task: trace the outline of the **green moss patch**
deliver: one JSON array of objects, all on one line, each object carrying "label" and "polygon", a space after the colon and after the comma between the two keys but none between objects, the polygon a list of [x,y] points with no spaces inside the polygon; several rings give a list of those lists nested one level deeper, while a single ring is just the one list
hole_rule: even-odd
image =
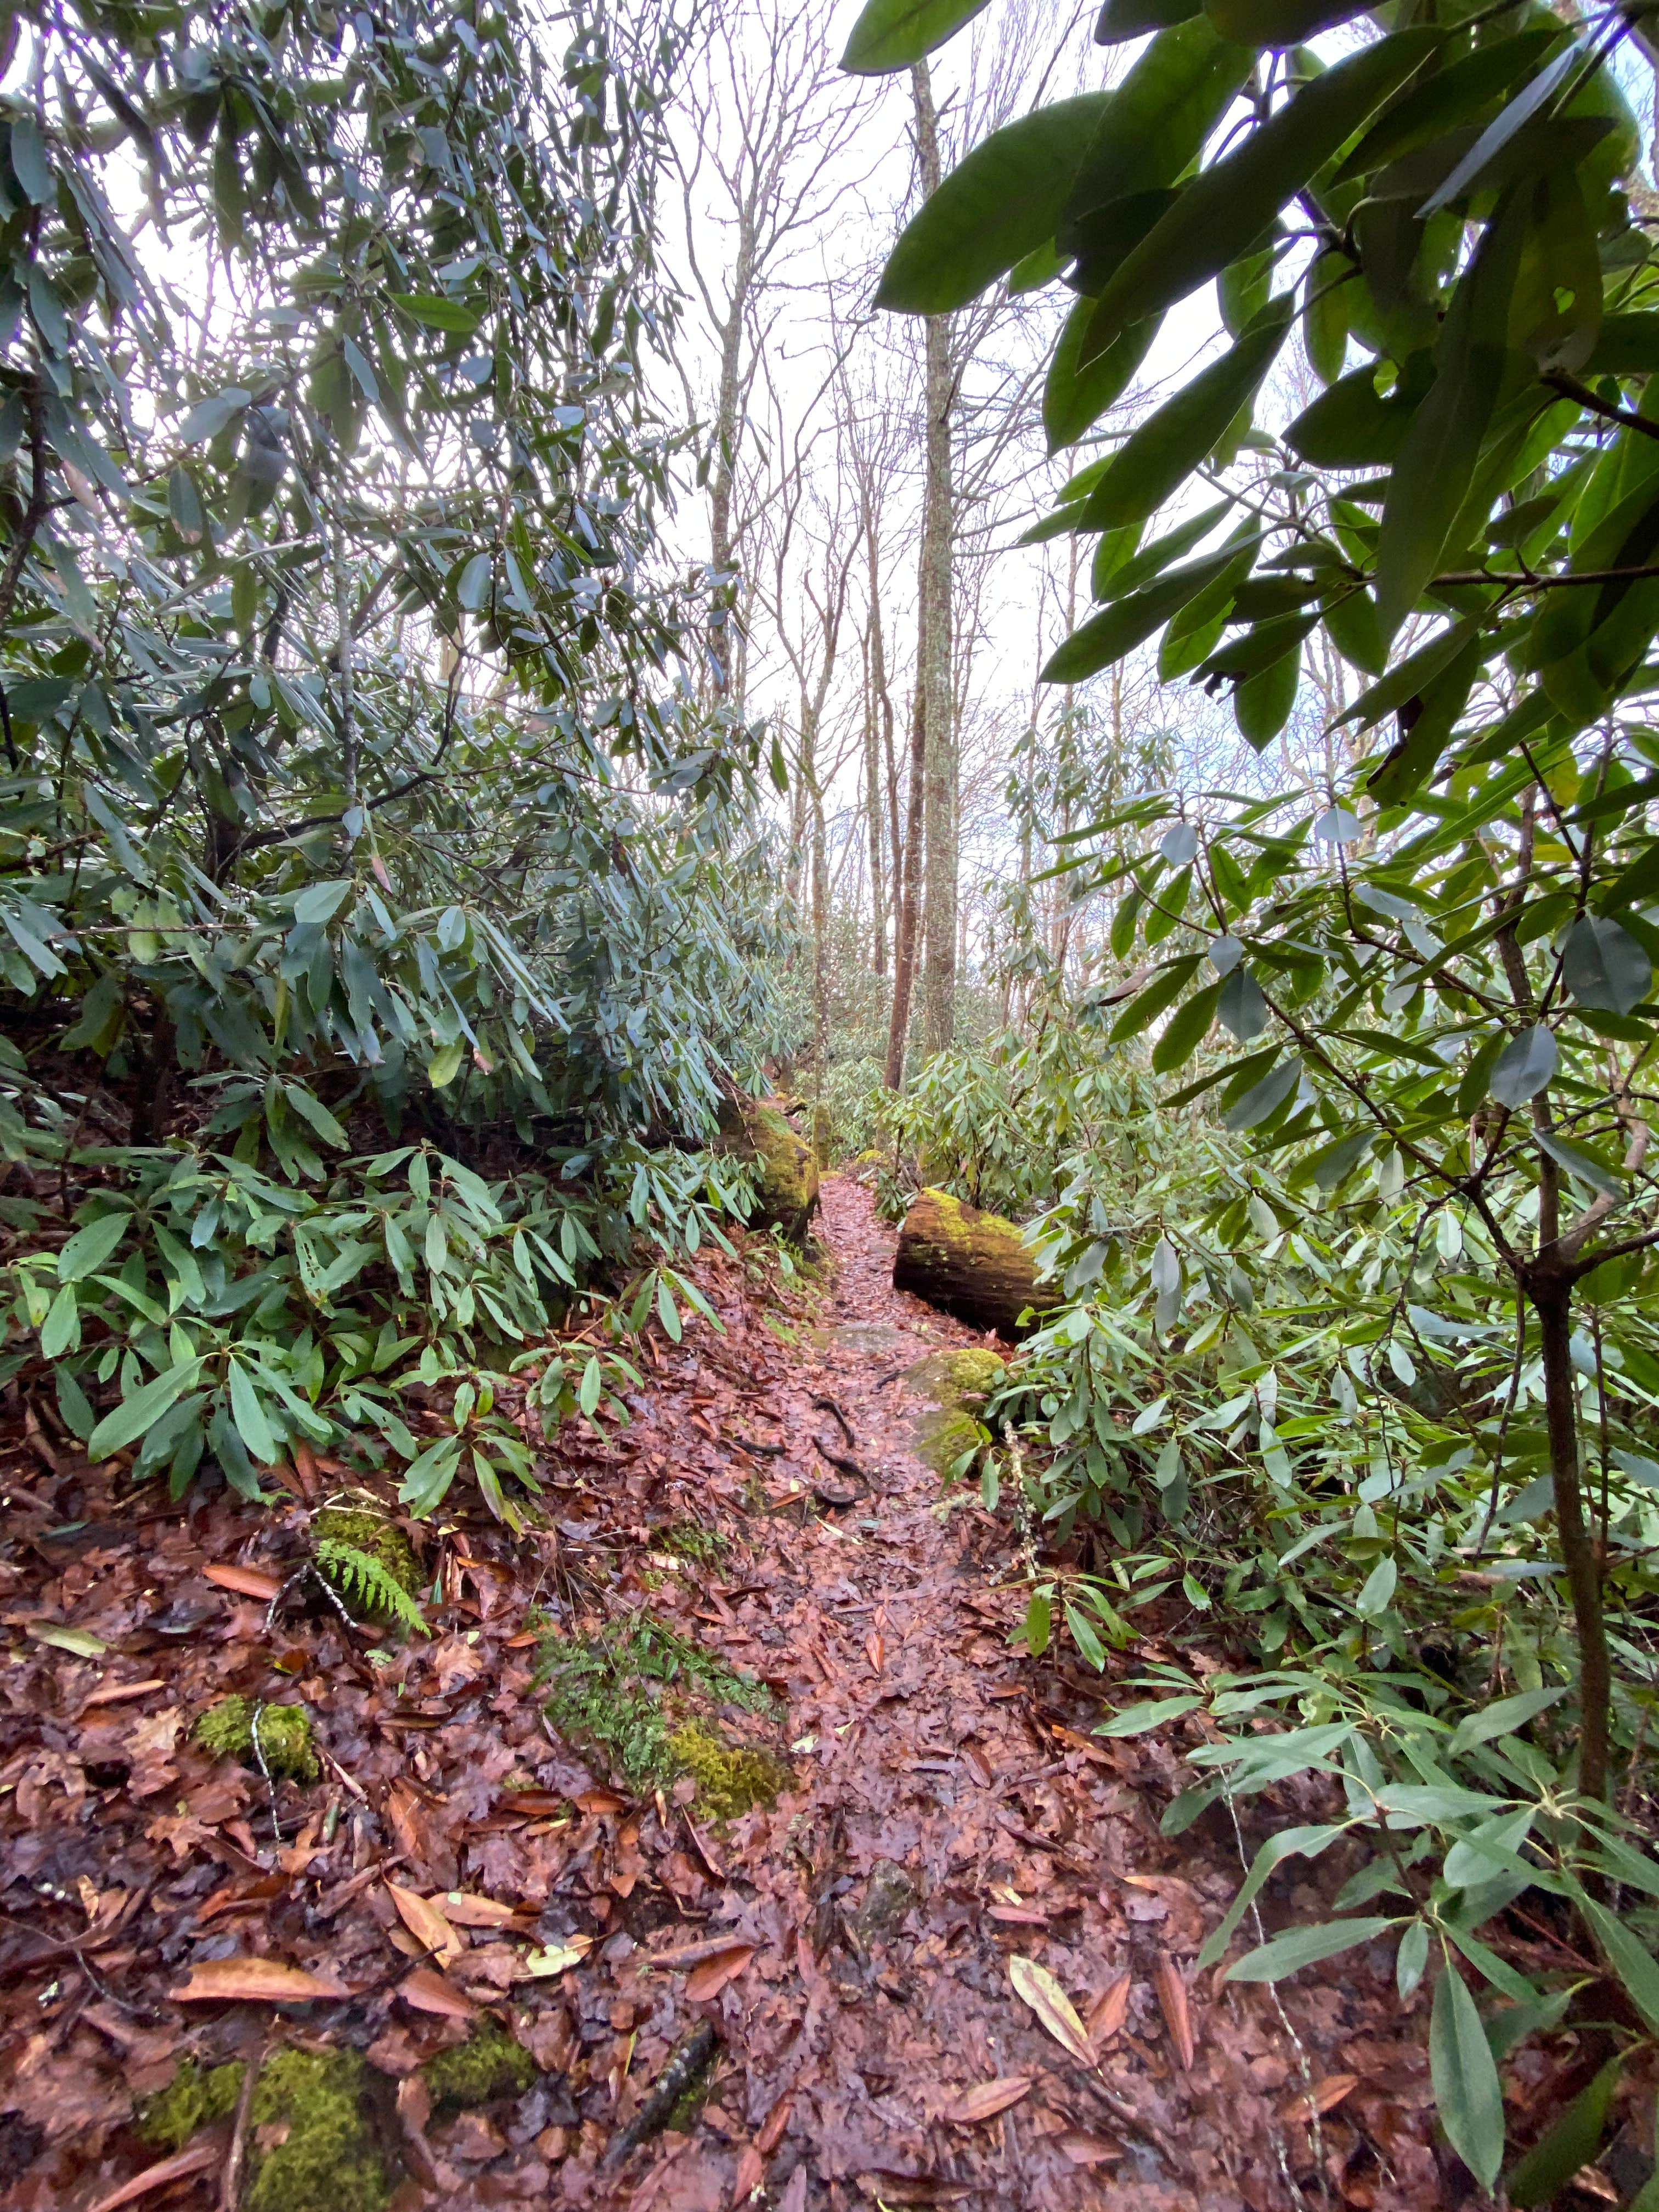
[{"label": "green moss patch", "polygon": [[204,2127],[231,2116],[236,2106],[245,2070],[243,2062],[234,2061],[206,2069],[191,2058],[182,2061],[167,2088],[142,2101],[137,2114],[137,2129],[143,2140],[163,2152],[177,2153]]},{"label": "green moss patch", "polygon": [[908,1442],[913,1451],[932,1471],[944,1478],[963,1454],[985,1443],[988,1433],[978,1421],[965,1412],[938,1409],[914,1417],[909,1425]]},{"label": "green moss patch", "polygon": [[[371,2070],[359,2053],[345,2049],[315,2051],[286,2049],[276,2051],[263,2067],[251,2102],[244,2212],[386,2212],[395,2181],[376,2133],[370,2099]],[[242,2061],[205,2069],[186,2059],[167,2089],[142,2106],[137,2125],[145,2141],[163,2151],[178,2151],[204,2127],[230,2117],[238,2101],[245,2073]]]},{"label": "green moss patch", "polygon": [[539,2069],[528,2050],[491,2020],[479,2026],[464,2042],[442,2051],[422,2069],[435,2115],[441,2117],[523,2094],[538,2079]]},{"label": "green moss patch", "polygon": [[720,1821],[737,1817],[760,1805],[770,1806],[793,1778],[782,1762],[763,1751],[728,1746],[705,1727],[694,1722],[672,1731],[667,1746],[683,1771],[697,1780],[696,1804],[700,1814]]},{"label": "green moss patch", "polygon": [[285,1778],[308,1783],[319,1779],[320,1766],[313,1742],[311,1716],[305,1705],[266,1704],[258,1705],[238,1695],[218,1701],[198,1717],[194,1732],[198,1743],[215,1756],[236,1758],[251,1769],[269,1774],[273,1779]]},{"label": "green moss patch", "polygon": [[593,1636],[550,1636],[542,1645],[539,1678],[552,1687],[546,1711],[558,1733],[599,1759],[615,1778],[635,1792],[666,1787],[688,1772],[697,1776],[700,1803],[718,1819],[774,1796],[788,1775],[766,1755],[726,1746],[708,1720],[708,1706],[730,1704],[756,1714],[770,1714],[776,1703],[763,1685],[735,1672],[643,1610]]}]

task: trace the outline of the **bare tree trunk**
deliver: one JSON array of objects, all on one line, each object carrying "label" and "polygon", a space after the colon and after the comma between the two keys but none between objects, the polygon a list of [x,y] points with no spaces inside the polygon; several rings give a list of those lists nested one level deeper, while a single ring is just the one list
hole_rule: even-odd
[{"label": "bare tree trunk", "polygon": [[[873,971],[878,976],[886,973],[886,899],[883,849],[883,794],[878,720],[885,717],[890,755],[892,708],[887,688],[883,627],[879,598],[878,553],[873,526],[867,533],[870,579],[870,613],[866,714],[865,759],[873,932],[872,939]],[[895,849],[892,864],[896,872],[899,858]]]},{"label": "bare tree trunk", "polygon": [[1580,1723],[1578,1787],[1586,1797],[1603,1798],[1607,1791],[1610,1732],[1611,1682],[1601,1584],[1601,1565],[1586,1520],[1578,1441],[1577,1391],[1571,1359],[1571,1278],[1553,1268],[1533,1271],[1526,1286],[1540,1322],[1547,1427],[1559,1534],[1571,1599],[1580,1654]]},{"label": "bare tree trunk", "polygon": [[[710,484],[710,558],[716,579],[726,579],[732,566],[732,507],[743,387],[742,349],[750,293],[755,283],[755,228],[753,206],[746,202],[739,207],[738,250],[732,282],[730,310],[722,330],[714,424],[714,444]],[[708,636],[714,694],[722,698],[731,695],[736,625],[738,615],[736,580],[718,581],[711,600]]]},{"label": "bare tree trunk", "polygon": [[[951,582],[952,490],[951,420],[953,393],[948,317],[927,317],[925,328],[926,461],[919,599],[918,659],[919,720],[926,733],[925,792],[926,890],[923,921],[923,1039],[928,1053],[945,1050],[953,1040],[957,954],[957,778],[951,678],[952,653]],[[924,61],[912,69],[912,85],[923,191],[930,195],[938,189],[941,173],[937,119],[927,67]]]},{"label": "bare tree trunk", "polygon": [[813,1099],[822,1098],[827,1065],[829,1024],[829,957],[828,938],[830,897],[823,805],[815,777],[811,794],[811,904],[814,945],[813,996]]},{"label": "bare tree trunk", "polygon": [[902,1086],[915,978],[921,886],[922,819],[927,750],[927,732],[923,697],[919,684],[914,702],[908,805],[894,958],[894,985],[884,1076],[885,1088],[896,1091]]}]

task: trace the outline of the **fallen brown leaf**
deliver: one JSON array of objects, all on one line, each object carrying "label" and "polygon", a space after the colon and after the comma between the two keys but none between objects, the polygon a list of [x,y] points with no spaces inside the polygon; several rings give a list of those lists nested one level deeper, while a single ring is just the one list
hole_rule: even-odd
[{"label": "fallen brown leaf", "polygon": [[954,2124],[966,2126],[982,2123],[1009,2109],[1029,2094],[1032,2085],[1032,2076],[1017,2075],[1000,2078],[977,2085],[962,2094],[940,2116]]},{"label": "fallen brown leaf", "polygon": [[170,1993],[178,2001],[245,2002],[281,2003],[343,1997],[349,1993],[341,1984],[272,1959],[252,1957],[232,1957],[195,1965],[185,1986]]},{"label": "fallen brown leaf", "polygon": [[993,1921],[1006,1924],[1046,1927],[1051,1917],[1047,1911],[1036,1907],[1022,1904],[1015,1905],[995,1903],[987,1907],[987,1917]]},{"label": "fallen brown leaf", "polygon": [[930,2176],[915,2177],[876,2171],[858,2174],[857,2184],[862,2192],[878,2202],[891,2204],[920,2204],[948,2203],[960,2201],[975,2193],[967,2187]]},{"label": "fallen brown leaf", "polygon": [[1048,2033],[1079,2062],[1092,2067],[1094,2060],[1085,2027],[1070,2000],[1050,1972],[1036,1960],[1017,1955],[1009,1960],[1009,1976],[1017,1994],[1029,2005]]},{"label": "fallen brown leaf", "polygon": [[769,2112],[755,2139],[755,2148],[764,2157],[769,2157],[781,2142],[787,2130],[793,2105],[793,2091],[790,2089],[784,2092],[775,2101]]},{"label": "fallen brown leaf", "polygon": [[756,2146],[751,2143],[744,2147],[739,2157],[732,2186],[732,2203],[734,2207],[745,2204],[763,2184],[765,2171],[764,2160]]},{"label": "fallen brown leaf", "polygon": [[1121,2148],[1111,2140],[1081,2130],[1066,2130],[1054,2139],[1057,2148],[1073,2164],[1091,2166],[1121,2158]]},{"label": "fallen brown leaf", "polygon": [[697,1966],[688,1977],[684,1994],[690,2001],[702,2001],[714,1997],[746,1969],[755,1954],[755,1946],[742,1943],[728,1948]]},{"label": "fallen brown leaf", "polygon": [[1159,2001],[1183,2071],[1190,2071],[1195,2061],[1195,2050],[1186,1988],[1174,1959],[1166,1952],[1160,1952],[1153,1978]]},{"label": "fallen brown leaf", "polygon": [[514,1905],[489,1898],[456,1891],[445,1892],[432,1900],[451,1927],[493,1928],[529,1924],[527,1918]]},{"label": "fallen brown leaf", "polygon": [[229,1564],[210,1564],[204,1569],[204,1577],[210,1583],[236,1594],[268,1601],[275,1598],[283,1589],[283,1578],[261,1570]]},{"label": "fallen brown leaf", "polygon": [[94,1689],[85,1699],[81,1709],[83,1712],[94,1707],[131,1699],[166,1688],[166,1684],[159,1678],[134,1682],[104,1685]]},{"label": "fallen brown leaf", "polygon": [[1316,2114],[1322,2115],[1339,2106],[1358,2084],[1360,2077],[1355,2073],[1328,2075],[1315,2084],[1311,2092],[1304,2092],[1289,2100],[1283,2109],[1281,2116],[1286,2121],[1307,2121]]},{"label": "fallen brown leaf", "polygon": [[434,1954],[441,1966],[447,1966],[461,1954],[462,1946],[437,1899],[429,1899],[387,1879],[385,1887],[406,1929],[423,1950]]},{"label": "fallen brown leaf", "polygon": [[413,2009],[440,2016],[466,2020],[473,2019],[480,2008],[431,1967],[421,1967],[410,1973],[398,1985],[398,1993]]},{"label": "fallen brown leaf", "polygon": [[656,1969],[683,1969],[699,1965],[730,1951],[734,1948],[733,1937],[727,1935],[679,1945],[664,1952],[642,1954],[637,1961],[640,1965]]},{"label": "fallen brown leaf", "polygon": [[1085,2020],[1085,2026],[1091,2048],[1097,2051],[1121,2028],[1126,2019],[1133,1978],[1127,1972],[1121,1975],[1092,2004]]},{"label": "fallen brown leaf", "polygon": [[223,2165],[225,2154],[222,2143],[216,2140],[195,2142],[179,2153],[143,2170],[92,2206],[91,2212],[111,2212],[171,2183]]}]

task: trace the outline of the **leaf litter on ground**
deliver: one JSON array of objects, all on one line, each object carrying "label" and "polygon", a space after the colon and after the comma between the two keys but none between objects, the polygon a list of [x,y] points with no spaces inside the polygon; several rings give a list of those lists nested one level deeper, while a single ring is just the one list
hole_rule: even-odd
[{"label": "leaf litter on ground", "polygon": [[[855,1180],[825,1182],[826,1290],[786,1289],[746,1245],[701,1257],[696,1279],[724,1325],[646,1334],[630,1426],[605,1435],[575,1420],[539,1449],[547,1523],[518,1541],[455,1493],[442,1522],[404,1528],[419,1556],[430,1642],[361,1624],[289,1579],[307,1553],[311,1505],[364,1471],[313,1460],[264,1512],[201,1485],[178,1507],[67,1450],[44,1482],[21,1430],[0,1426],[0,1474],[15,1461],[46,1506],[7,1525],[0,1548],[0,2195],[23,2212],[137,2202],[153,2188],[181,2209],[218,2203],[219,2140],[158,2147],[137,2118],[186,2060],[204,2070],[240,2056],[267,2022],[313,2049],[349,2048],[394,2086],[404,2204],[725,2207],[756,2191],[792,2212],[872,2202],[990,2203],[1107,2212],[1279,2212],[1290,2177],[1316,2190],[1315,2136],[1343,2203],[1399,2212],[1458,2201],[1434,2149],[1425,1993],[1402,2003],[1387,1944],[1363,1946],[1269,1990],[1193,1968],[1243,1876],[1230,1823],[1162,1836],[1159,1815],[1182,1787],[1182,1717],[1104,1743],[1092,1733],[1119,1680],[1171,1657],[1158,1606],[1101,1682],[1018,1648],[1025,1604],[1008,1528],[959,1491],[950,1504],[913,1449],[910,1364],[981,1339],[891,1287],[892,1236]],[[692,1771],[640,1785],[547,1722],[541,1646],[650,1618],[714,1668],[698,1710],[721,1741],[777,1760],[779,1796],[722,1820]],[[309,1709],[318,1778],[274,1777],[203,1748],[195,1720],[226,1697]],[[425,2068],[483,2029],[516,2037],[535,2079],[474,2111],[430,2096]],[[856,1435],[872,1494],[826,1511],[811,1495],[818,1400],[830,1400]],[[673,2063],[708,2024],[714,2051],[659,2129],[608,2165]],[[1330,1892],[1268,1889],[1274,1926],[1326,1917]],[[1316,1808],[1321,1777],[1277,1786],[1285,1805]]]}]

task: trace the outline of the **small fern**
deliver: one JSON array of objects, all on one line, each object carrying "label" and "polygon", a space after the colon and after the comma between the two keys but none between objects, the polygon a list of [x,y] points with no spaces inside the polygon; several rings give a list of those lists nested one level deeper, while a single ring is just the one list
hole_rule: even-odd
[{"label": "small fern", "polygon": [[426,1636],[431,1633],[415,1601],[371,1555],[338,1539],[325,1537],[318,1541],[315,1556],[316,1566],[343,1595],[364,1611],[392,1616],[407,1628]]}]

